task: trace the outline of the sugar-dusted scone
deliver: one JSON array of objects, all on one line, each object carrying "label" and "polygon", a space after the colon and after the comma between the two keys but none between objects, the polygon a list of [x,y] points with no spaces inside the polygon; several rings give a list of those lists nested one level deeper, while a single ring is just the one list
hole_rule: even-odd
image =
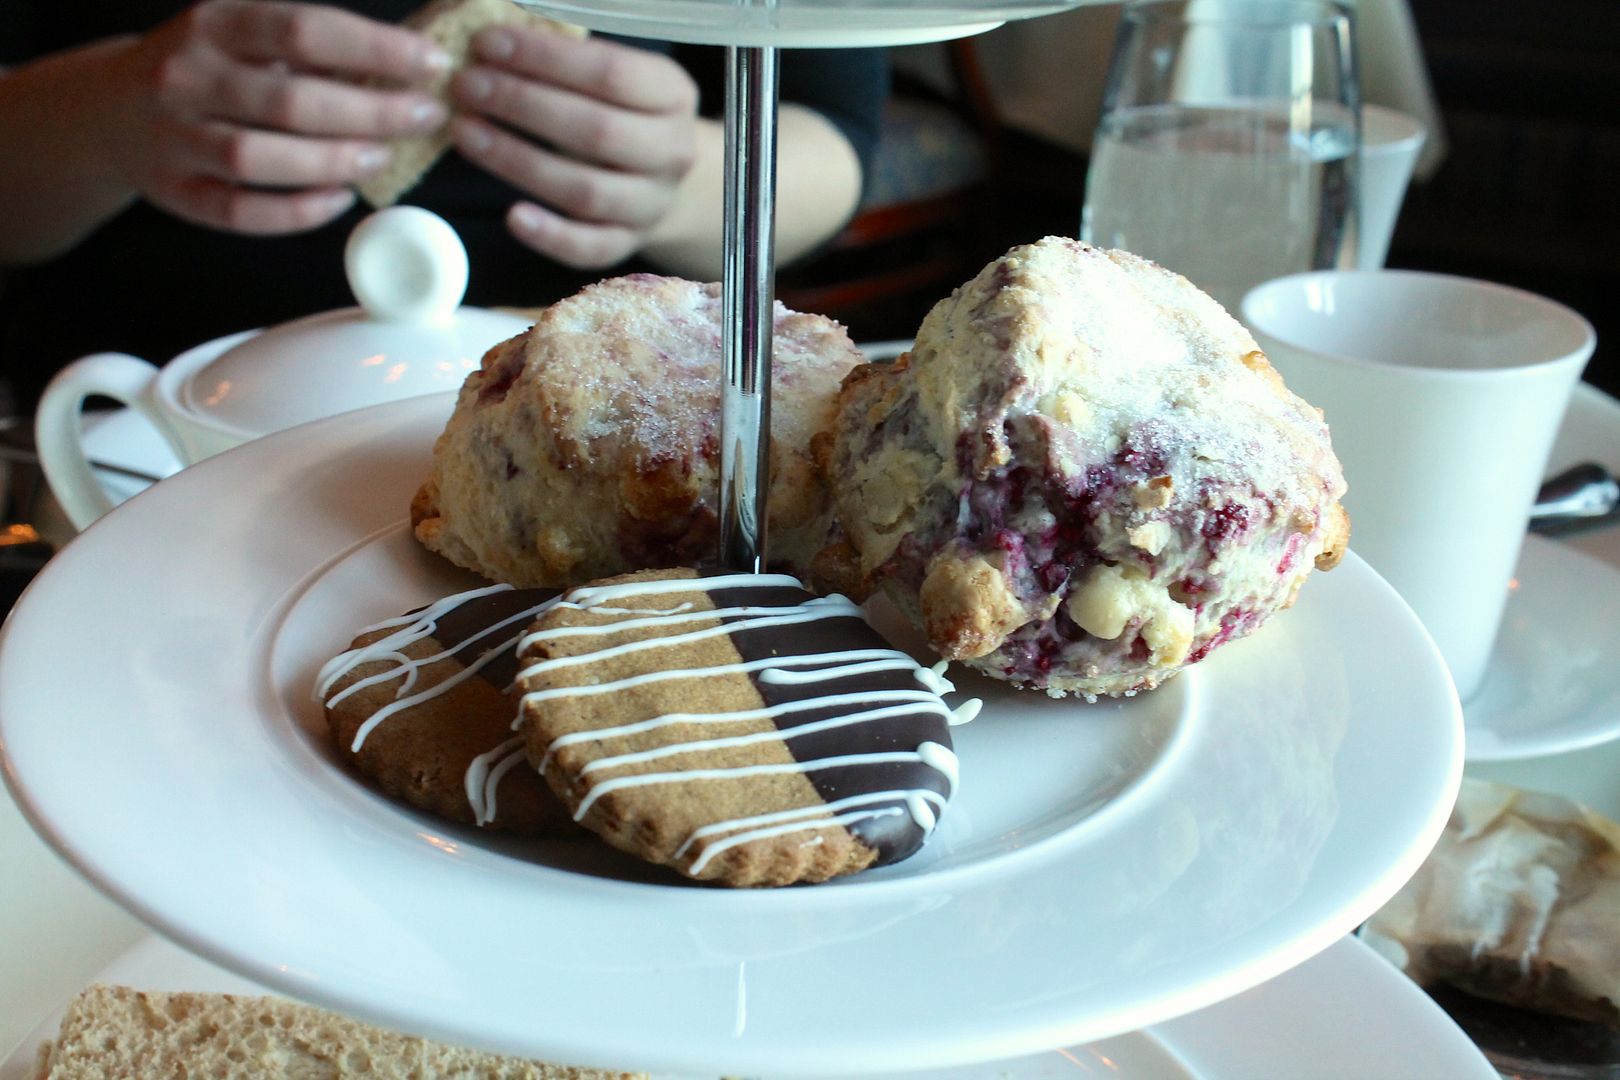
[{"label": "sugar-dusted scone", "polygon": [[445,598],[416,611],[360,632],[349,648],[322,667],[317,686],[336,752],[387,794],[456,821],[521,832],[574,831],[572,820],[527,762],[523,742],[512,733],[518,707],[514,684],[518,668],[516,645],[531,621],[557,596],[556,590],[519,590],[494,586]]},{"label": "sugar-dusted scone", "polygon": [[[583,28],[551,19],[510,0],[432,0],[405,20],[404,25],[422,33],[452,57],[450,67],[434,77],[424,89],[449,104],[449,85],[454,73],[468,62],[473,36],[488,26],[510,24],[524,26],[571,37],[585,37]],[[391,206],[416,185],[450,145],[449,121],[442,127],[425,135],[399,137],[388,144],[391,156],[386,167],[356,185],[357,192],[373,207]]]},{"label": "sugar-dusted scone", "polygon": [[[693,565],[712,557],[717,546],[721,350],[720,286],[651,275],[636,275],[601,282],[547,308],[529,331],[493,348],[463,385],[453,414],[436,444],[431,472],[411,506],[416,536],[428,548],[493,580],[524,586],[563,586],[643,568]],[[775,315],[769,549],[773,563],[803,572],[829,533],[830,501],[810,453],[810,439],[829,425],[840,380],[863,359],[840,325],[821,316],[792,313],[778,303]]]},{"label": "sugar-dusted scone", "polygon": [[580,822],[621,850],[696,878],[740,887],[813,882],[909,857],[923,844],[955,787],[957,772],[948,729],[954,715],[939,695],[950,686],[884,641],[845,597],[817,597],[787,575],[698,575],[688,569],[624,575],[573,591],[540,618],[520,644],[523,726],[531,759]]},{"label": "sugar-dusted scone", "polygon": [[1310,570],[1334,566],[1347,543],[1348,520],[1338,502],[1346,487],[1320,412],[1288,391],[1246,330],[1185,279],[1141,258],[1056,237],[1012,250],[932,309],[911,353],[896,363],[859,368],[842,387],[834,433],[819,444],[845,537],[822,554],[826,575],[855,590],[883,585],[915,618],[938,653],[1005,680],[1053,693],[1118,694],[1151,688],[1227,641],[1250,633],[1293,599]]}]

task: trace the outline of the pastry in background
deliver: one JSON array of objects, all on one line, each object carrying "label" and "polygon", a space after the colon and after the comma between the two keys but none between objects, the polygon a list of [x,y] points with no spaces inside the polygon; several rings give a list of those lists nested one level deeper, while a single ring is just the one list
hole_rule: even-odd
[{"label": "pastry in background", "polygon": [[1421,868],[1363,928],[1362,937],[1422,985],[1446,984],[1472,995],[1544,1013],[1620,1027],[1620,825],[1563,797],[1465,778],[1457,802],[1441,838]]},{"label": "pastry in background", "polygon": [[775,886],[818,881],[907,858],[929,837],[956,787],[957,766],[948,729],[956,714],[939,696],[951,688],[938,674],[889,646],[846,597],[816,596],[788,575],[699,575],[688,569],[623,575],[574,590],[539,618],[520,644],[523,728],[531,759],[577,820],[617,848],[692,878],[735,886]]},{"label": "pastry in background", "polygon": [[[405,20],[404,25],[425,35],[451,55],[451,67],[435,76],[425,89],[449,105],[449,86],[452,75],[467,62],[473,36],[486,27],[501,24],[517,24],[573,37],[585,37],[584,29],[550,19],[510,0],[434,0]],[[371,206],[379,208],[392,205],[414,187],[450,145],[449,121],[439,129],[425,135],[395,138],[388,145],[392,155],[386,167],[356,185],[356,190]]]},{"label": "pastry in background", "polygon": [[[431,473],[411,505],[415,535],[427,548],[488,578],[524,587],[569,585],[639,569],[700,564],[713,559],[718,545],[721,365],[721,286],[643,274],[602,281],[546,309],[528,332],[494,347],[464,383],[452,415],[434,449]],[[840,380],[864,359],[840,325],[822,316],[793,313],[779,303],[775,309],[768,550],[773,564],[802,573],[829,536],[831,504],[810,452],[811,437],[829,427]]]},{"label": "pastry in background", "polygon": [[642,1075],[546,1064],[456,1047],[382,1029],[325,1010],[281,998],[211,993],[141,991],[99,984],[88,987],[70,1002],[56,1039],[41,1048],[38,1080],[233,1078],[395,1078],[417,1080],[638,1080]]},{"label": "pastry in background", "polygon": [[1288,391],[1244,327],[1185,279],[1137,256],[1054,237],[1012,250],[931,309],[910,352],[894,364],[858,368],[841,388],[833,434],[819,444],[844,536],[823,553],[817,570],[847,590],[885,588],[924,631],[934,650],[993,676],[1052,694],[1117,695],[1152,688],[1224,643],[1248,634],[1292,601],[1311,569],[1333,567],[1347,542],[1348,520],[1339,502],[1346,487],[1320,412]]}]

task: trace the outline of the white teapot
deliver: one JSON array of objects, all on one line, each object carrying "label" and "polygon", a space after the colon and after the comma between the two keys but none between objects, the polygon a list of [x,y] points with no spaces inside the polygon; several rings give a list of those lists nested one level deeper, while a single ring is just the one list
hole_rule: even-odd
[{"label": "white teapot", "polygon": [[116,399],[150,422],[184,464],[191,464],[261,435],[356,408],[431,392],[457,390],[488,348],[528,328],[530,320],[497,311],[460,306],[468,280],[468,257],[454,229],[440,217],[417,207],[397,205],[368,216],[351,233],[345,251],[345,271],[359,306],[314,315],[264,330],[234,334],[191,348],[160,368],[129,355],[108,352],[78,359],[59,372],[43,393],[36,412],[36,440],[47,483],[73,525],[81,530],[113,507],[87,460],[80,418],[83,401],[94,394]]}]

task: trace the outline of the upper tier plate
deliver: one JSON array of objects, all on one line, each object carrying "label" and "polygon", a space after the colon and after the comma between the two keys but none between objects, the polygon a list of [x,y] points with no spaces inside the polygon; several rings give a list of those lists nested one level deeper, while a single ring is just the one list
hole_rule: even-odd
[{"label": "upper tier plate", "polygon": [[1005,21],[1038,16],[1101,0],[868,0],[854,4],[846,0],[608,0],[517,0],[521,5],[597,31],[698,44],[795,47],[867,47],[901,45],[963,37],[989,30]]},{"label": "upper tier plate", "polygon": [[1089,707],[961,677],[987,704],[982,717],[957,732],[963,790],[921,856],[829,886],[741,893],[679,884],[592,844],[503,842],[408,811],[376,794],[333,761],[311,693],[314,670],[362,625],[466,585],[466,578],[417,548],[401,520],[452,402],[436,395],[364,410],[250,443],[157,484],[93,526],[46,567],[0,634],[0,740],[13,793],[38,830],[100,888],[194,951],[282,991],[406,1030],[553,1060],[693,1072],[858,1074],[1002,1058],[1132,1030],[1230,996],[1306,959],[1365,918],[1413,872],[1441,830],[1461,774],[1461,724],[1454,692],[1428,637],[1384,583],[1355,559],[1308,582],[1296,608],[1155,693]]}]

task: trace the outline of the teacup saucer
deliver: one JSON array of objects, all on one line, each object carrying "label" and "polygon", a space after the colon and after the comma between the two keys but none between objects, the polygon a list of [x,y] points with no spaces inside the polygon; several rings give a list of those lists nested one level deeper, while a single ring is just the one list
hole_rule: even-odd
[{"label": "teacup saucer", "polygon": [[1464,703],[1467,761],[1501,761],[1552,754],[1592,746],[1620,737],[1620,665],[1615,662],[1620,639],[1620,571],[1566,545],[1530,534],[1524,544],[1486,678],[1478,691]]}]

